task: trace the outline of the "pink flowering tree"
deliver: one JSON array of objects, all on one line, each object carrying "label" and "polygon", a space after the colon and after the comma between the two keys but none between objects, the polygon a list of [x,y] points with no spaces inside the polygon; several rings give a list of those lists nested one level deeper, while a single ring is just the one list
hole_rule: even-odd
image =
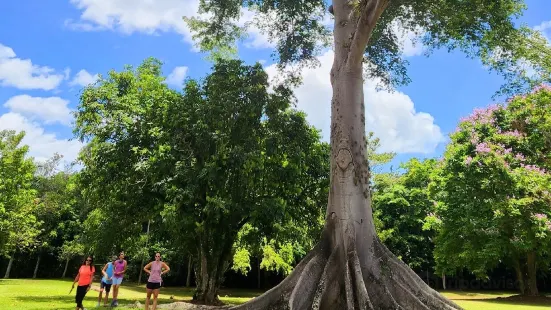
[{"label": "pink flowering tree", "polygon": [[550,263],[551,237],[551,87],[541,86],[524,96],[518,96],[501,105],[493,105],[483,109],[476,109],[469,117],[462,119],[447,148],[444,157],[434,175],[430,188],[431,195],[435,201],[435,213],[426,221],[440,231],[436,239],[435,258],[438,270],[449,274],[461,268],[467,268],[481,278],[486,276],[486,271],[503,262],[516,271],[518,286],[522,294],[537,295],[536,272]]}]

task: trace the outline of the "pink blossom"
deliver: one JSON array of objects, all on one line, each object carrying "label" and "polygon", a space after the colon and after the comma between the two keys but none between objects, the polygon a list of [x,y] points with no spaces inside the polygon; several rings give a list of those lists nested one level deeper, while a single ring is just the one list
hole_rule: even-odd
[{"label": "pink blossom", "polygon": [[551,91],[551,86],[550,86],[546,84],[542,84],[538,86],[534,88],[535,89],[531,92],[534,93],[538,92],[542,90]]},{"label": "pink blossom", "polygon": [[479,144],[476,147],[476,152],[481,153],[489,153],[491,150],[487,143],[484,142]]},{"label": "pink blossom", "polygon": [[488,107],[484,108],[478,108],[474,109],[472,114],[467,117],[461,118],[461,122],[468,122],[472,124],[473,126],[478,122],[482,124],[494,124],[494,122],[493,115],[494,111],[501,109],[503,107],[493,104],[495,105],[489,105]]},{"label": "pink blossom", "polygon": [[520,154],[516,154],[515,156],[515,160],[516,159],[520,161],[525,161],[525,159],[524,155],[519,153]]},{"label": "pink blossom", "polygon": [[526,170],[531,171],[537,173],[541,175],[543,175],[547,172],[543,169],[542,169],[535,165],[527,165],[521,164],[521,167],[525,168]]},{"label": "pink blossom", "polygon": [[510,131],[502,133],[504,135],[510,137],[517,138],[521,138],[523,137],[523,133],[522,135],[518,130],[513,130],[515,131]]},{"label": "pink blossom", "polygon": [[547,219],[547,215],[539,213],[537,214],[535,214],[534,217],[539,220],[543,220]]},{"label": "pink blossom", "polygon": [[470,156],[468,156],[465,160],[465,164],[468,165],[470,165],[472,162],[473,158]]}]

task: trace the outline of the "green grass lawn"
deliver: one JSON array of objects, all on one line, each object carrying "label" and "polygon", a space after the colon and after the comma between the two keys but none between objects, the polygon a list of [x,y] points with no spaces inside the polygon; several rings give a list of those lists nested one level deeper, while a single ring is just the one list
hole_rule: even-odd
[{"label": "green grass lawn", "polygon": [[[1,309],[35,310],[74,309],[75,305],[74,301],[75,289],[69,296],[69,291],[71,287],[71,281],[63,280],[41,280],[12,279],[8,280],[0,280]],[[538,310],[551,309],[551,297],[547,300],[542,299],[529,301],[516,299],[506,299],[514,293],[481,293],[452,291],[444,292],[445,296],[453,300],[467,310],[483,309],[488,310]],[[144,285],[139,286],[127,282],[120,288],[119,301],[120,306],[139,301],[143,304],[145,297],[145,290]],[[233,304],[240,304],[262,293],[257,291],[237,290],[221,290],[220,295],[222,302]],[[169,297],[173,296],[177,301],[190,300],[192,295],[192,290],[184,288],[162,288],[159,297],[162,303],[173,302]],[[89,309],[94,308],[97,302],[98,292],[91,289],[84,301],[84,306]],[[94,288],[99,289],[97,281]]]}]

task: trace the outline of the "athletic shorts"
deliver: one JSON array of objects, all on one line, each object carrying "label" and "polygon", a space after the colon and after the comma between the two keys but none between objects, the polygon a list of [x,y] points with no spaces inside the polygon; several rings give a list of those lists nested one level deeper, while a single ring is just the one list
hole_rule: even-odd
[{"label": "athletic shorts", "polygon": [[111,288],[112,284],[108,284],[106,283],[102,280],[100,284],[100,289],[104,289],[107,293],[109,293]]},{"label": "athletic shorts", "polygon": [[113,277],[112,280],[112,284],[115,285],[121,285],[121,284],[123,280],[122,276],[121,278],[117,278]]},{"label": "athletic shorts", "polygon": [[161,285],[161,283],[159,283],[147,282],[146,287],[148,289],[154,290],[159,289],[160,289]]}]

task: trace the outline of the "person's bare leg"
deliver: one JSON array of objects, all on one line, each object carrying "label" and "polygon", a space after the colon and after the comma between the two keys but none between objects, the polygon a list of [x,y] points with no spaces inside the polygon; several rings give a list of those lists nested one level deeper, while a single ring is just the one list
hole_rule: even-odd
[{"label": "person's bare leg", "polygon": [[107,306],[108,304],[108,299],[109,293],[110,292],[106,291],[104,299],[104,306]]},{"label": "person's bare leg", "polygon": [[102,300],[102,297],[104,289],[102,289],[100,288],[98,299],[98,306],[101,302]]},{"label": "person's bare leg", "polygon": [[156,310],[157,302],[158,295],[159,293],[159,289],[154,289],[156,290],[153,290],[154,299],[153,300],[153,305],[152,310]]},{"label": "person's bare leg", "polygon": [[113,285],[113,291],[112,300],[117,300],[118,295],[118,291],[119,285]]},{"label": "person's bare leg", "polygon": [[150,299],[152,292],[152,290],[150,289],[146,289],[147,295],[146,294],[145,310],[148,310],[149,309]]}]

